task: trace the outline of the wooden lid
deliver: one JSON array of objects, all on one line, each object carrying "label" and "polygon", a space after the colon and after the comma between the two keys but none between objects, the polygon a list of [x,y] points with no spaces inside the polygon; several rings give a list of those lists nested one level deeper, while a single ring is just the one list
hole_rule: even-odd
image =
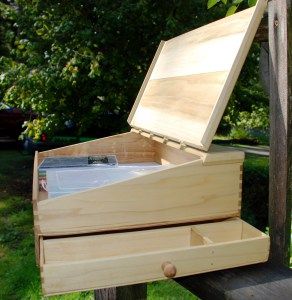
[{"label": "wooden lid", "polygon": [[144,81],[128,119],[129,124],[134,128],[148,132],[203,150],[208,150],[223,114],[262,17],[266,6],[267,0],[259,0],[256,6],[202,27],[161,43]]}]

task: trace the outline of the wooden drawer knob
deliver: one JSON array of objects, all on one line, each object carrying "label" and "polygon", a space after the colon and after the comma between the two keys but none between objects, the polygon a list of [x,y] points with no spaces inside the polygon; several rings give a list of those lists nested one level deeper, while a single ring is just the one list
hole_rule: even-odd
[{"label": "wooden drawer knob", "polygon": [[162,268],[164,275],[168,278],[173,278],[176,274],[177,270],[175,266],[170,262],[165,262],[162,264]]}]

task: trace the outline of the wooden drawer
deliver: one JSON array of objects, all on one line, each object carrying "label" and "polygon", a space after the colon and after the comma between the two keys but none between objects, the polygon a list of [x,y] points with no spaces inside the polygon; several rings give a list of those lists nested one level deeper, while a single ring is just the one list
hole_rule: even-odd
[{"label": "wooden drawer", "polygon": [[262,262],[267,261],[269,250],[269,237],[251,226],[240,219],[236,218],[218,222],[195,225],[119,233],[104,234],[63,238],[57,238],[41,240],[41,264],[43,292],[47,295],[63,293],[75,291],[126,285],[163,279],[167,276],[176,277]]}]

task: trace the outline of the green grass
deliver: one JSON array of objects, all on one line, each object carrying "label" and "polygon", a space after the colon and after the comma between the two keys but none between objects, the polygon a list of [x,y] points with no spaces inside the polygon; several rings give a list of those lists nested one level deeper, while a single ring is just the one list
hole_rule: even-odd
[{"label": "green grass", "polygon": [[154,282],[149,284],[148,283],[147,292],[147,299],[156,300],[192,300],[199,299],[188,291],[172,280],[165,280],[163,281]]},{"label": "green grass", "polygon": [[[35,263],[32,207],[30,202],[31,196],[32,172],[33,158],[16,151],[0,151],[0,300],[25,300],[23,299],[35,300],[44,299],[41,292],[40,283],[39,270]],[[147,291],[148,299],[153,300],[181,299],[186,300],[197,298],[172,280],[166,280],[164,281],[149,283]],[[93,291],[76,293],[59,296],[50,297],[49,300],[70,300],[93,299]]]},{"label": "green grass", "polygon": [[264,156],[260,156],[253,154],[246,154],[245,161],[244,160],[244,165],[249,167],[252,168],[257,169],[261,169],[263,168],[268,170],[269,166],[269,158]]}]

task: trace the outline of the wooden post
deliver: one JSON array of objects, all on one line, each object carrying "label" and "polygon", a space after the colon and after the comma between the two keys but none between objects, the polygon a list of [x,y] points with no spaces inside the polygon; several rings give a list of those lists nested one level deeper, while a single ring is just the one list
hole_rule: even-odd
[{"label": "wooden post", "polygon": [[132,285],[128,286],[113,288],[104,289],[96,290],[94,292],[94,299],[97,300],[146,300],[147,298],[147,284],[135,284],[137,285]]},{"label": "wooden post", "polygon": [[102,289],[94,290],[94,299],[97,300],[116,300],[116,288],[108,288],[106,289]]},{"label": "wooden post", "polygon": [[292,113],[292,42],[292,13],[291,6],[292,0],[274,0],[269,3],[269,23],[270,81],[270,178],[269,217],[269,221],[271,241],[271,248],[270,261],[279,265],[283,264],[288,266],[290,257],[290,244],[291,212],[292,184]]}]

